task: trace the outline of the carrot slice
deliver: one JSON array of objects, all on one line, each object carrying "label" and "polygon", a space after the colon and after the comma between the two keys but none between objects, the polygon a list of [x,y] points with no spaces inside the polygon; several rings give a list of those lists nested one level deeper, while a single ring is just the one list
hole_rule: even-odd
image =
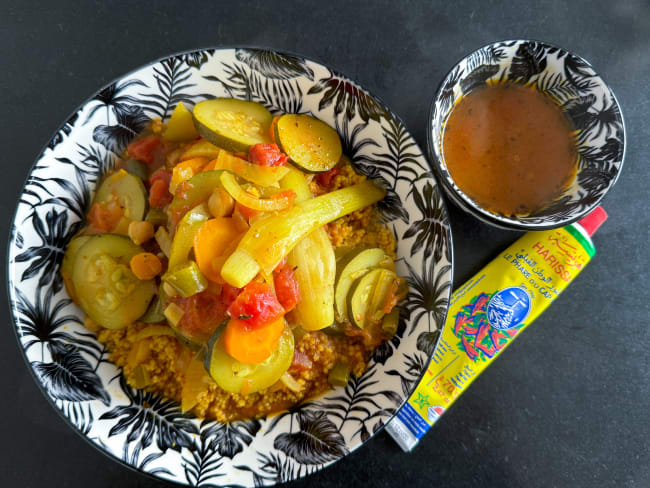
[{"label": "carrot slice", "polygon": [[194,252],[197,264],[200,270],[208,280],[218,283],[224,283],[220,275],[222,265],[226,261],[220,257],[227,257],[234,249],[243,235],[238,224],[233,218],[225,217],[220,217],[206,220],[194,236]]},{"label": "carrot slice", "polygon": [[232,319],[228,322],[223,334],[224,346],[227,353],[238,361],[248,364],[257,364],[262,362],[272,355],[276,347],[284,329],[284,319],[281,317],[280,319],[258,328],[253,329],[249,329],[246,323],[240,320]]},{"label": "carrot slice", "polygon": [[150,280],[162,272],[162,264],[159,258],[154,254],[146,252],[136,254],[131,260],[129,264],[131,270],[138,279],[143,280]]}]

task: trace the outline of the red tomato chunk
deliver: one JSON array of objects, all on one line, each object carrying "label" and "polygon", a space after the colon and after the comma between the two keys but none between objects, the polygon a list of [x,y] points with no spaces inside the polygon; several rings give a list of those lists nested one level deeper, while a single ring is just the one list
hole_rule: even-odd
[{"label": "red tomato chunk", "polygon": [[287,163],[288,157],[283,153],[280,150],[276,144],[255,144],[249,148],[249,161],[260,166],[266,166],[270,167],[277,166],[283,166]]},{"label": "red tomato chunk", "polygon": [[285,310],[288,311],[292,310],[300,300],[300,292],[298,283],[295,277],[294,270],[288,266],[284,266],[281,270],[274,275],[274,284],[276,293],[278,300]]},{"label": "red tomato chunk", "polygon": [[268,284],[253,281],[245,287],[228,309],[228,315],[232,318],[238,319],[244,322],[252,329],[262,326],[277,319],[284,314],[284,310]]},{"label": "red tomato chunk", "polygon": [[128,155],[133,158],[148,164],[152,164],[154,157],[154,151],[160,143],[160,139],[156,136],[151,135],[135,141],[128,146],[127,151]]}]

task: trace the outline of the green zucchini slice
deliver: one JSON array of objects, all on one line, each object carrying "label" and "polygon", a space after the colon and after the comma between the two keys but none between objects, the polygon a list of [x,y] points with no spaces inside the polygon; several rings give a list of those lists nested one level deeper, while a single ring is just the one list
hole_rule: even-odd
[{"label": "green zucchini slice", "polygon": [[286,325],[277,347],[270,357],[260,364],[245,364],[231,357],[225,350],[220,332],[216,339],[209,342],[209,349],[204,363],[210,375],[219,386],[226,391],[236,393],[253,393],[272,386],[290,367],[294,354],[294,335]]},{"label": "green zucchini slice", "polygon": [[107,177],[101,184],[96,193],[93,203],[106,203],[115,198],[124,210],[124,216],[131,221],[139,221],[143,220],[147,209],[147,194],[142,180],[138,177],[123,170],[118,170]]},{"label": "green zucchini slice", "polygon": [[379,267],[386,257],[384,251],[379,248],[370,248],[372,249],[352,250],[348,250],[344,258],[337,264],[338,274],[335,285],[335,311],[337,315],[337,320],[344,321],[348,318],[348,307],[347,300],[350,289],[354,281],[362,276],[372,269]]},{"label": "green zucchini slice", "polygon": [[272,119],[271,113],[261,104],[249,101],[222,98],[213,100],[208,100],[198,103],[194,108],[193,114],[194,124],[199,134],[205,139],[221,148],[237,153],[248,152],[250,146],[260,143],[267,144],[271,143],[269,130]]},{"label": "green zucchini slice", "polygon": [[129,268],[129,260],[137,254],[143,252],[142,248],[134,244],[128,237],[112,234],[103,234],[91,237],[77,250],[74,260],[71,278],[78,304],[90,318],[105,328],[116,329],[125,327],[139,318],[146,312],[155,293],[155,280],[142,281],[136,278]]},{"label": "green zucchini slice", "polygon": [[342,147],[340,139],[336,131],[331,127],[323,122],[308,115],[287,114],[280,117],[275,125],[275,140],[279,147],[289,158],[289,162],[303,171],[310,173],[319,173],[328,171],[336,166],[342,155]]}]

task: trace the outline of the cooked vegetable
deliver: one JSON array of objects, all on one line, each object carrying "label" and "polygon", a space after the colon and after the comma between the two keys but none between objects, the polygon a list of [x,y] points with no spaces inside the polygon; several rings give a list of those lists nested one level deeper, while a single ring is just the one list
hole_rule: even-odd
[{"label": "cooked vegetable", "polygon": [[91,318],[104,327],[115,329],[127,326],[145,313],[155,292],[155,283],[151,280],[141,281],[129,270],[129,262],[132,257],[144,251],[125,237],[109,234],[90,237],[76,252],[71,277],[78,304]]},{"label": "cooked vegetable", "polygon": [[348,307],[347,300],[348,294],[353,283],[357,279],[367,273],[370,269],[378,267],[385,257],[385,252],[379,248],[370,248],[372,249],[350,250],[341,261],[338,267],[335,289],[335,309],[338,320],[342,321],[349,319],[347,311]]},{"label": "cooked vegetable", "polygon": [[387,337],[393,337],[397,331],[399,323],[399,308],[393,308],[391,312],[387,314],[383,317],[382,326],[383,331]]},{"label": "cooked vegetable", "polygon": [[127,358],[127,365],[134,369],[139,365],[143,363],[148,360],[151,356],[151,344],[152,340],[149,338],[145,338],[134,343],[131,349]]},{"label": "cooked vegetable", "polygon": [[273,167],[284,166],[289,158],[285,154],[281,152],[277,145],[273,143],[274,144],[257,144],[250,147],[248,155],[249,161],[254,164],[263,167]]},{"label": "cooked vegetable", "polygon": [[133,377],[132,386],[137,389],[145,388],[151,384],[152,380],[151,376],[147,370],[141,365],[137,365],[133,371]]},{"label": "cooked vegetable", "polygon": [[296,194],[296,198],[295,203],[299,203],[309,199],[313,198],[313,195],[309,189],[309,186],[302,172],[292,167],[286,166],[287,173],[280,181],[280,187],[283,189],[288,189],[293,190]]},{"label": "cooked vegetable", "polygon": [[200,140],[194,143],[186,150],[182,154],[179,159],[182,161],[199,157],[204,157],[211,161],[217,158],[219,154],[222,150],[218,147],[204,139],[200,139]]},{"label": "cooked vegetable", "polygon": [[130,157],[148,164],[152,163],[154,159],[154,152],[160,144],[160,140],[156,135],[151,135],[137,140],[131,143],[127,148],[127,153]]},{"label": "cooked vegetable", "polygon": [[263,218],[255,222],[244,236],[234,253],[227,260],[222,269],[222,276],[225,281],[236,287],[243,287],[253,279],[260,269],[269,274],[300,240],[321,226],[343,216],[372,204],[384,197],[386,191],[375,185],[370,179],[360,183],[302,202],[287,210]]},{"label": "cooked vegetable", "polygon": [[328,171],[334,167],[340,159],[342,154],[341,140],[335,130],[323,122],[308,115],[296,114],[286,114],[279,118],[275,126],[275,140],[283,152],[287,154],[291,163],[306,172],[317,173]]},{"label": "cooked vegetable", "polygon": [[77,300],[72,279],[74,261],[78,251],[91,237],[89,236],[82,235],[73,238],[68,244],[62,260],[60,271],[66,288],[71,298],[75,301]]},{"label": "cooked vegetable", "polygon": [[317,330],[330,326],[334,321],[334,282],[336,274],[336,263],[333,248],[326,231],[321,227],[302,239],[288,255],[288,265],[295,269],[295,274],[299,289],[304,291],[294,311],[294,316],[298,324],[306,330]]},{"label": "cooked vegetable", "polygon": [[97,190],[93,203],[107,203],[115,198],[124,211],[124,215],[127,219],[139,221],[144,219],[147,203],[146,191],[141,179],[123,170],[119,170],[105,179]]},{"label": "cooked vegetable", "polygon": [[209,162],[207,158],[201,157],[186,160],[175,165],[172,171],[172,175],[169,186],[169,190],[173,195],[176,191],[178,185],[184,181],[191,179],[194,175],[199,173]]},{"label": "cooked vegetable", "polygon": [[226,352],[222,336],[215,340],[206,357],[206,366],[211,376],[220,387],[229,392],[245,394],[253,393],[269,387],[275,383],[290,366],[294,355],[294,341],[292,331],[285,326],[277,346],[269,358],[258,364],[247,364],[236,360]]},{"label": "cooked vegetable", "polygon": [[226,151],[221,151],[214,162],[214,169],[219,170],[227,170],[248,181],[264,187],[273,185],[282,179],[288,172],[288,167],[269,167],[253,164],[241,158],[235,156]]},{"label": "cooked vegetable", "polygon": [[201,292],[207,288],[208,283],[204,275],[203,275],[194,261],[189,261],[170,269],[162,276],[162,280],[173,287],[181,296],[186,298]]},{"label": "cooked vegetable", "polygon": [[124,164],[125,166],[125,170],[129,173],[143,180],[148,180],[148,170],[146,164],[142,162],[135,159],[128,159]]},{"label": "cooked vegetable", "polygon": [[[282,306],[287,312],[295,308],[295,307],[301,300],[300,288],[293,268],[289,266],[283,266],[282,268],[274,271],[273,282],[274,290],[279,301]],[[311,293],[311,289],[307,292]]]},{"label": "cooked vegetable", "polygon": [[161,226],[156,231],[154,234],[154,237],[160,248],[163,253],[168,257],[170,256],[172,244],[172,241],[169,234],[165,228]]},{"label": "cooked vegetable", "polygon": [[137,254],[130,259],[129,266],[134,275],[141,280],[148,280],[152,279],[161,273],[162,269],[162,264],[159,258],[154,254],[146,252],[142,252]]},{"label": "cooked vegetable", "polygon": [[378,268],[374,268],[354,282],[350,290],[348,297],[348,316],[351,321],[360,328],[365,328],[370,305],[369,301],[373,293],[379,277],[384,270]]},{"label": "cooked vegetable", "polygon": [[238,319],[245,323],[250,328],[258,328],[276,320],[282,316],[285,311],[278,301],[272,289],[269,284],[253,281],[247,285],[238,295],[228,308],[228,314],[231,318]]},{"label": "cooked vegetable", "polygon": [[135,341],[139,341],[148,337],[163,336],[175,336],[174,332],[169,326],[165,325],[150,325],[139,331],[135,337]]},{"label": "cooked vegetable", "polygon": [[144,221],[133,221],[129,223],[127,233],[129,237],[136,245],[140,245],[146,242],[151,239],[154,235],[154,231],[153,226],[150,222]]},{"label": "cooked vegetable", "polygon": [[281,318],[259,327],[251,328],[243,321],[235,319],[231,319],[228,323],[223,333],[224,348],[228,354],[240,362],[250,364],[258,364],[268,359],[276,348],[285,327],[284,319]]},{"label": "cooked vegetable", "polygon": [[212,143],[229,151],[247,153],[250,146],[259,143],[269,143],[268,130],[273,116],[260,104],[248,101],[222,98],[223,99],[209,100],[198,103],[194,108],[194,124],[199,134]]},{"label": "cooked vegetable", "polygon": [[194,245],[194,239],[199,229],[210,217],[206,205],[202,204],[187,212],[180,222],[173,239],[169,256],[169,261],[168,265],[169,269],[173,269],[187,262],[188,256]]},{"label": "cooked vegetable", "polygon": [[164,211],[159,208],[150,208],[145,217],[145,221],[150,223],[154,226],[163,226],[167,224],[167,215]]},{"label": "cooked vegetable", "polygon": [[93,234],[112,233],[126,235],[130,220],[124,216],[124,210],[118,201],[116,196],[114,196],[107,202],[96,203],[92,204],[87,216],[88,220],[88,227],[86,231],[89,234]]},{"label": "cooked vegetable", "polygon": [[173,196],[169,191],[169,186],[172,175],[171,171],[164,169],[160,169],[155,172],[152,175],[149,179],[150,186],[149,197],[149,206],[156,208],[161,208],[168,204],[172,201]]},{"label": "cooked vegetable", "polygon": [[280,381],[290,390],[297,393],[302,392],[303,386],[287,371],[280,377]]},{"label": "cooked vegetable", "polygon": [[163,136],[166,140],[175,142],[188,141],[198,138],[198,134],[194,126],[192,114],[180,101],[175,108],[167,124],[166,130],[164,131]]},{"label": "cooked vegetable", "polygon": [[384,306],[395,281],[397,280],[396,274],[392,271],[385,269],[381,269],[376,282],[375,287],[369,301],[367,311],[365,323],[364,327],[381,322],[385,314],[384,310]]},{"label": "cooked vegetable", "polygon": [[328,382],[333,386],[345,386],[348,384],[350,377],[350,366],[340,362],[335,364],[328,374]]},{"label": "cooked vegetable", "polygon": [[236,201],[247,208],[260,211],[279,211],[287,209],[292,205],[295,198],[295,193],[291,190],[287,190],[277,194],[268,199],[258,198],[243,189],[237,182],[234,175],[230,172],[224,171],[221,176],[221,182],[224,188],[233,198]]},{"label": "cooked vegetable", "polygon": [[221,179],[222,171],[204,171],[197,174],[188,180],[181,183],[178,187],[175,196],[168,209],[168,213],[172,218],[173,222],[177,222],[189,210],[201,203],[207,201],[216,188],[222,188]]},{"label": "cooked vegetable", "polygon": [[181,408],[182,412],[187,412],[193,408],[198,402],[199,395],[208,390],[209,386],[213,382],[205,368],[202,361],[194,357],[190,362],[184,372],[181,396]]},{"label": "cooked vegetable", "polygon": [[198,229],[194,237],[193,245],[194,253],[198,267],[205,276],[211,281],[218,283],[222,283],[223,281],[220,274],[222,265],[230,251],[234,249],[243,235],[237,224],[232,218],[226,217],[219,217],[204,221]]},{"label": "cooked vegetable", "polygon": [[172,327],[176,328],[180,322],[184,314],[184,310],[179,306],[175,303],[171,302],[164,310],[164,315],[167,320]]},{"label": "cooked vegetable", "polygon": [[165,321],[165,317],[162,306],[162,301],[158,295],[151,303],[144,315],[140,317],[139,321],[146,323],[159,323]]}]

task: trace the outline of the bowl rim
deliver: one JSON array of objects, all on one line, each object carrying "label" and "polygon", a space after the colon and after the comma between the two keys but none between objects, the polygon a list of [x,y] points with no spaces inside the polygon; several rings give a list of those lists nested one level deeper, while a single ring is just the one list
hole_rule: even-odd
[{"label": "bowl rim", "polygon": [[[296,57],[325,67],[333,74],[351,81],[373,98],[396,120],[402,125],[414,141],[418,142],[401,117],[397,114],[379,97],[352,78],[322,61],[318,57],[302,55],[286,49],[278,49],[257,44],[225,45],[204,46],[173,52],[140,65],[111,79],[85,97],[63,120],[41,146],[26,174],[18,196],[22,195],[37,164],[41,160],[51,141],[80,110],[104,89],[140,71],[151,67],[165,60],[192,53],[212,51],[223,51],[240,49],[266,51],[282,55]],[[29,373],[39,390],[51,407],[74,433],[95,449],[111,460],[130,470],[153,480],[166,482],[181,486],[190,486],[175,479],[161,477],[132,465],[93,441],[79,429],[72,422],[55,403],[38,377],[28,359],[18,331],[18,321],[15,313],[11,290],[17,287],[12,278],[10,256],[11,248],[15,241],[16,233],[18,229],[15,223],[20,203],[19,201],[10,215],[8,224],[9,232],[5,250],[5,273],[6,293],[13,332],[22,358]],[[454,251],[451,221],[444,197],[444,191],[439,189],[441,200],[441,208],[447,227],[446,231],[449,262],[450,285],[447,289],[447,304],[441,321],[440,332],[445,326],[453,287],[454,267]],[[413,385],[412,390],[383,425],[363,440],[354,448],[325,467],[321,467],[312,473],[300,475],[290,481],[302,479],[331,467],[362,447],[384,429],[397,415],[407,402],[426,372],[425,367]],[[438,176],[426,150],[422,150],[422,156],[431,170],[430,175],[438,187],[442,186]],[[426,358],[426,365],[430,362],[442,336],[440,333],[431,352]],[[268,486],[278,486],[277,482]]]},{"label": "bowl rim", "polygon": [[[598,73],[589,61],[572,51],[549,42],[532,38],[522,39],[507,38],[488,43],[465,54],[457,60],[443,76],[436,89],[430,104],[426,127],[427,151],[431,165],[438,181],[444,189],[447,196],[460,209],[483,222],[502,229],[526,231],[545,230],[560,228],[578,221],[590,213],[599,206],[604,198],[618,180],[624,165],[626,153],[626,128],[625,119],[619,102],[612,88]],[[516,218],[501,216],[482,208],[463,192],[459,191],[450,184],[451,176],[445,177],[442,170],[442,164],[435,151],[433,138],[435,105],[442,91],[443,85],[453,70],[474,53],[495,45],[510,42],[518,43],[531,42],[536,43],[568,53],[576,57],[592,68],[604,87],[612,97],[620,114],[622,129],[622,152],[620,164],[609,186],[591,206],[587,207],[577,215],[565,219],[561,221],[547,224],[542,223],[526,224]]]}]

